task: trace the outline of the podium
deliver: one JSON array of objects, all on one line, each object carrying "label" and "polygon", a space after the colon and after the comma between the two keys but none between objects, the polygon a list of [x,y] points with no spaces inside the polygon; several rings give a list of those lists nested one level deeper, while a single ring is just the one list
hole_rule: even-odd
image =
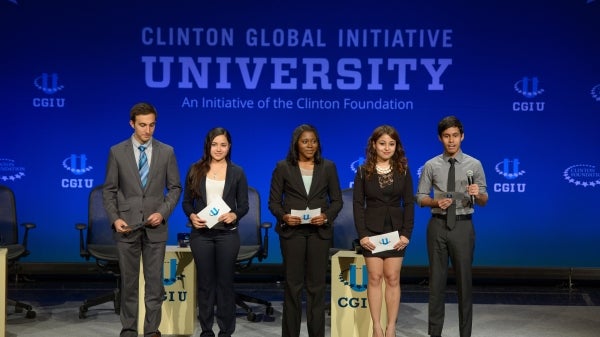
[{"label": "podium", "polygon": [[[189,247],[183,248],[176,246],[167,246],[166,249],[163,270],[163,282],[166,294],[163,302],[161,323],[159,329],[163,335],[193,335],[197,318],[196,317],[196,271],[192,253]],[[143,266],[140,264],[139,293],[138,331],[143,333],[143,328],[145,312],[144,293],[145,284],[143,274]]]},{"label": "podium", "polygon": [[[364,257],[360,254],[353,251],[339,251],[331,258],[331,337],[371,337],[373,325],[371,319],[368,305],[367,292],[368,275]],[[381,324],[385,327],[387,319],[385,300],[383,300],[381,312]],[[382,285],[383,291],[382,297],[385,298],[385,281]]]},{"label": "podium", "polygon": [[6,331],[6,309],[7,287],[7,248],[0,248],[0,337],[5,337]]}]

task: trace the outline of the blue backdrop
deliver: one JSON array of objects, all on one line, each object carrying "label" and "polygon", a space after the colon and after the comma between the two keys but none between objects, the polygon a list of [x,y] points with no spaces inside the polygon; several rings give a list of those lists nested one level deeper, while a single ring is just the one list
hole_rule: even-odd
[{"label": "blue backdrop", "polygon": [[[1,82],[0,182],[16,192],[19,222],[35,222],[38,226],[30,235],[31,254],[27,262],[80,262],[75,222],[86,222],[87,197],[91,187],[102,183],[109,146],[131,136],[128,109],[139,100],[156,104],[159,114],[155,137],[175,147],[182,176],[201,155],[204,136],[214,126],[226,126],[233,135],[232,159],[246,170],[250,185],[258,188],[263,200],[263,220],[274,220],[266,207],[271,173],[277,160],[285,157],[293,128],[302,123],[312,123],[320,130],[324,156],[336,162],[343,187],[349,187],[371,131],[380,124],[391,124],[399,130],[417,184],[420,166],[443,149],[436,135],[436,124],[444,115],[455,114],[465,123],[464,152],[481,159],[486,172],[490,199],[488,206],[476,210],[476,266],[597,267],[600,255],[597,243],[600,231],[595,205],[600,196],[600,169],[598,125],[600,121],[600,1],[588,0],[474,2],[434,1],[346,1],[343,5],[317,1],[86,1],[0,0]],[[427,265],[425,232],[429,209],[418,209],[414,234],[406,261],[406,265]],[[170,244],[176,244],[176,233],[186,231],[184,213],[178,205],[170,221]],[[277,237],[272,231],[269,263],[281,262]]]}]

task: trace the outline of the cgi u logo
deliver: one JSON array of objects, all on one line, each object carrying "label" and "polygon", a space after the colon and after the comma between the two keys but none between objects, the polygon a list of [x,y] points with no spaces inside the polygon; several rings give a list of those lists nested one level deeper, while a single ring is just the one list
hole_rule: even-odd
[{"label": "cgi u logo", "polygon": [[309,214],[305,214],[302,216],[302,220],[306,221],[310,220]]},{"label": "cgi u logo", "polygon": [[[525,173],[524,171],[519,171],[520,162],[518,158],[513,159],[512,161],[506,158],[504,160],[496,165],[496,171],[507,179],[512,180]],[[502,167],[500,170],[500,166]]]},{"label": "cgi u logo", "polygon": [[177,259],[170,259],[169,262],[170,271],[170,275],[169,278],[165,277],[165,272],[166,266],[164,267],[162,271],[163,283],[165,286],[169,286],[175,283],[177,279],[176,270],[177,272]]},{"label": "cgi u logo", "polygon": [[90,167],[86,167],[87,163],[87,157],[84,153],[78,156],[76,154],[72,154],[63,160],[63,167],[69,171],[76,175],[81,175],[92,169]]},{"label": "cgi u logo", "polygon": [[[351,289],[358,292],[362,292],[366,291],[367,287],[368,279],[368,274],[366,265],[362,265],[362,267],[361,268],[357,268],[356,264],[350,264],[349,277],[349,285]],[[361,276],[362,280],[362,284],[357,284],[357,269],[360,269],[362,271]]]},{"label": "cgi u logo", "polygon": [[527,98],[532,98],[544,92],[544,89],[539,89],[539,81],[537,77],[534,77],[530,79],[527,77],[523,77],[523,79],[515,83],[515,90],[522,95]]},{"label": "cgi u logo", "polygon": [[[516,158],[512,160],[512,161],[506,158],[501,162],[497,163],[495,168],[496,172],[508,180],[513,180],[526,173],[524,170],[519,170],[520,161]],[[521,193],[525,192],[526,184],[524,183],[495,183],[493,188],[495,192],[517,192]]]},{"label": "cgi u logo", "polygon": [[209,215],[214,216],[218,215],[220,210],[218,208],[214,207],[211,210],[210,208]]},{"label": "cgi u logo", "polygon": [[[170,276],[165,278],[165,271],[167,262],[164,266],[162,272],[163,284],[165,286],[170,286],[174,284],[178,280],[183,280],[184,275],[176,275],[177,269],[177,259],[173,258],[168,261],[169,266],[169,270]],[[186,301],[187,297],[187,291],[166,291],[162,301],[167,301],[172,302],[177,301],[182,302]]]},{"label": "cgi u logo", "polygon": [[389,238],[385,237],[383,238],[378,242],[383,245],[388,245],[390,242]]},{"label": "cgi u logo", "polygon": [[58,74],[54,73],[50,75],[44,72],[42,75],[34,79],[34,84],[38,89],[47,94],[53,94],[63,89],[64,86],[58,84]]}]

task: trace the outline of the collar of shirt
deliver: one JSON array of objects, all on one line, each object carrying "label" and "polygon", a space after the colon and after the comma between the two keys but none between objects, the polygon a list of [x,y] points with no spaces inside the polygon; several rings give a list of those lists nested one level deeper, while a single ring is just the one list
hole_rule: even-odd
[{"label": "collar of shirt", "polygon": [[[458,163],[463,163],[464,161],[464,155],[462,151],[463,150],[458,150],[458,151],[454,157]],[[442,155],[442,159],[447,163],[451,157],[446,155],[444,152]]]},{"label": "collar of shirt", "polygon": [[144,144],[139,143],[136,138],[132,135],[131,140],[132,138],[132,144],[133,146],[136,163],[140,162],[139,161],[140,153],[139,146],[143,145],[147,147],[146,148],[145,150],[147,157],[149,165],[150,164],[152,153],[152,137],[149,141]]},{"label": "collar of shirt", "polygon": [[138,147],[142,145],[146,146],[146,149],[151,149],[152,145],[152,138],[147,142],[143,144],[137,141],[137,139],[132,134],[131,138],[134,149],[135,149],[139,151]]}]

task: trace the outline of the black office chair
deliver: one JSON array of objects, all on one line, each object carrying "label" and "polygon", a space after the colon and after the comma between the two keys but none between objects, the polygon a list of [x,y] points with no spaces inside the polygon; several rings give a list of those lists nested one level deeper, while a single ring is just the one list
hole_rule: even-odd
[{"label": "black office chair", "polygon": [[342,194],[343,206],[341,210],[334,221],[333,232],[332,247],[329,252],[331,256],[341,250],[355,250],[357,238],[357,234],[354,222],[353,209],[353,188],[349,188],[342,190]]},{"label": "black office chair", "polygon": [[[85,300],[79,309],[79,319],[86,319],[89,308],[108,302],[114,302],[114,313],[120,314],[120,276],[116,243],[113,237],[113,230],[103,205],[102,194],[102,186],[98,186],[93,188],[89,195],[88,208],[88,224],[80,223],[75,225],[80,235],[80,255],[87,260],[95,259],[96,265],[101,273],[106,274],[113,275],[116,281],[116,285],[112,292],[106,294],[95,298]],[[84,230],[86,234],[84,239]]]},{"label": "black office chair", "polygon": [[[344,250],[350,250],[355,251],[358,243],[357,234],[354,222],[353,209],[353,188],[349,188],[342,190],[342,194],[343,206],[341,210],[334,221],[332,244],[329,254],[330,258],[338,252]],[[326,310],[329,315],[331,314],[331,307],[329,301],[326,305]]]},{"label": "black office chair", "polygon": [[[256,189],[249,187],[248,195],[249,199],[249,210],[247,214],[241,218],[238,229],[240,237],[241,244],[237,259],[237,264],[238,272],[241,272],[250,267],[252,263],[255,259],[261,261],[267,257],[268,253],[268,230],[273,225],[269,222],[261,222],[261,204],[260,197]],[[236,292],[236,304],[246,311],[248,321],[257,321],[257,316],[246,302],[264,305],[266,315],[272,315],[274,311],[271,302],[249,295]]]},{"label": "black office chair", "polygon": [[[22,243],[19,244],[18,224],[16,214],[16,203],[13,191],[8,187],[4,186],[0,186],[0,247],[7,249],[7,266],[9,271],[14,271],[15,275],[15,280],[18,280],[18,274],[20,270],[18,263],[19,259],[30,254],[27,246],[28,234],[29,230],[37,226],[32,223],[25,223],[21,224],[25,229]],[[14,306],[16,313],[20,313],[26,309],[26,318],[36,318],[36,312],[32,310],[32,306],[27,304],[7,297],[6,302],[7,306]]]}]

